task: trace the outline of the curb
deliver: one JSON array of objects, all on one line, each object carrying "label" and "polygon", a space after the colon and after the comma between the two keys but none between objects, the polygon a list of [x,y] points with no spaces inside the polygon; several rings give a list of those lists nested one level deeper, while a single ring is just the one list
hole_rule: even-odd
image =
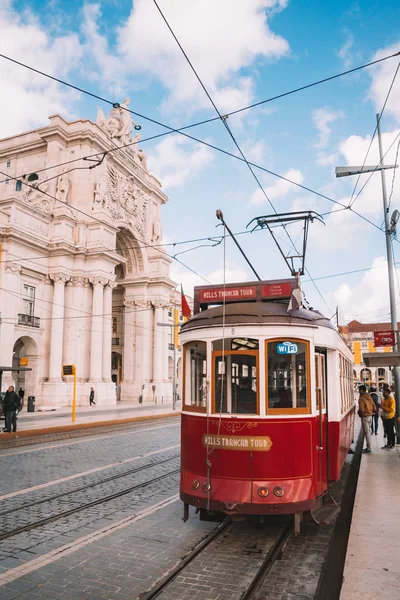
[{"label": "curb", "polygon": [[[55,426],[37,429],[17,431],[17,438],[23,438],[32,437],[54,433],[68,432],[93,428],[112,426],[131,423],[135,422],[152,420],[175,417],[180,414],[180,411],[175,411],[177,412],[152,415],[134,417],[86,423],[77,423],[69,425],[59,426]],[[0,436],[0,440],[11,440],[15,439],[14,434],[10,433],[2,432]]]}]

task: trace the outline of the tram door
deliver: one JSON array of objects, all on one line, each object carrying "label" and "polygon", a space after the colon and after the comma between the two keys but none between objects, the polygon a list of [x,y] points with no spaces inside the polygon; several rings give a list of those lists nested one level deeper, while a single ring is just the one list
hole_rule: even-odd
[{"label": "tram door", "polygon": [[324,354],[316,352],[315,357],[316,391],[316,407],[317,411],[316,418],[317,429],[316,434],[316,485],[316,496],[321,495],[327,488],[326,458],[327,454],[326,425],[326,358]]}]

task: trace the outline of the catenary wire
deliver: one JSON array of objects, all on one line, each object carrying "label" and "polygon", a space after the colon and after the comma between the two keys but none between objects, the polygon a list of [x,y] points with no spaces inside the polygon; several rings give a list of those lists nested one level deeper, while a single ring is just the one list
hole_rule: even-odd
[{"label": "catenary wire", "polygon": [[[344,207],[343,204],[319,192],[263,167],[225,150],[205,141],[185,133],[184,130],[204,123],[209,121],[205,121],[179,129],[174,128],[125,107],[119,107],[137,116],[169,130],[168,132],[154,136],[148,140],[163,136],[167,133],[178,133],[194,141],[226,155],[246,163],[249,167],[253,167],[289,183],[329,201]],[[23,67],[33,71],[45,77],[55,80],[64,85],[71,87],[114,106],[118,104],[77,87],[62,80],[56,78],[44,72],[29,66],[0,53],[0,57],[11,61]],[[96,153],[88,156],[97,156],[114,151],[139,143],[134,142],[123,146],[114,148],[108,151]],[[350,208],[353,212],[376,228],[381,229],[361,214]],[[212,118],[212,121],[219,120],[225,121],[225,117]],[[392,58],[400,53],[388,56],[387,58]],[[261,186],[263,193],[265,193],[265,189]],[[2,173],[6,178],[8,174]],[[371,65],[376,63],[367,63]],[[380,59],[379,62],[384,59]]]},{"label": "catenary wire", "polygon": [[[184,263],[179,259],[174,257],[163,251],[158,248],[155,248],[159,253],[172,259],[176,261],[189,270],[197,276],[202,279],[207,283],[211,283],[208,280],[198,273],[193,269]],[[67,203],[36,187],[31,185],[26,182],[21,182],[26,186],[35,190],[38,190],[43,194],[62,204],[71,208]],[[75,207],[72,209],[83,214],[96,221],[103,225],[108,225],[107,223],[93,216],[89,215],[85,212]],[[137,239],[148,247],[153,248],[152,244],[146,244],[143,240]],[[16,180],[15,176],[10,178]],[[1,170],[0,173],[4,174]],[[38,212],[37,210],[33,212]]]},{"label": "catenary wire", "polygon": [[[227,120],[221,114],[208,91],[192,63],[165,16],[156,0],[152,0],[178,46],[195,76],[209,100],[228,133],[241,155],[257,184],[273,210],[277,215],[277,212],[273,204],[267,194],[264,188],[246,157],[227,123]],[[318,287],[313,280],[310,272],[306,269],[307,274],[313,282],[314,287],[328,309],[329,311],[330,308]],[[299,254],[292,239],[285,226],[282,226],[296,253]],[[279,248],[279,245],[272,234],[272,236]],[[267,227],[270,232],[269,225],[267,226]]]},{"label": "catenary wire", "polygon": [[374,130],[373,134],[370,141],[364,160],[362,164],[361,171],[358,175],[355,185],[352,192],[349,204],[350,208],[353,205],[356,199],[353,202],[354,195],[359,182],[360,178],[371,148],[374,139],[378,129],[379,124],[381,120],[387,104],[389,98],[394,84],[400,67],[400,62],[399,62],[396,69],[382,108],[379,114]]}]

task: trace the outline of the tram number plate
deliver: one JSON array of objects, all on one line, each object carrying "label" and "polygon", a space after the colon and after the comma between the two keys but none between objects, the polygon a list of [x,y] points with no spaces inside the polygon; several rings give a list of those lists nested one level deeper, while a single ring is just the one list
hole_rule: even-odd
[{"label": "tram number plate", "polygon": [[269,451],[272,445],[272,442],[269,436],[231,436],[212,434],[204,434],[202,442],[204,447],[211,447],[221,449],[243,451]]}]

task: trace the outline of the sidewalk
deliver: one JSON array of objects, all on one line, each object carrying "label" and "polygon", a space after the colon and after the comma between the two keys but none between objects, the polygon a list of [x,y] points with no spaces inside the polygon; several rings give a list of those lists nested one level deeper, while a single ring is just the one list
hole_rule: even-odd
[{"label": "sidewalk", "polygon": [[[155,419],[180,415],[181,403],[176,403],[176,410],[173,410],[172,403],[164,404],[157,404],[131,405],[127,403],[118,403],[117,405],[107,406],[77,407],[75,423],[72,423],[72,413],[71,408],[62,408],[50,411],[27,413],[25,408],[18,416],[17,427],[17,437],[23,437],[48,433],[55,433],[59,431],[70,431],[81,429],[127,423],[137,421]],[[12,438],[14,435],[1,432],[0,439]],[[4,426],[4,421],[0,421],[1,430]]]},{"label": "sidewalk", "polygon": [[400,505],[398,500],[400,496],[400,445],[390,451],[380,449],[385,443],[380,422],[380,431],[378,436],[373,436],[372,443],[373,454],[362,456],[345,565],[343,583],[340,600],[393,600],[400,597]]}]

